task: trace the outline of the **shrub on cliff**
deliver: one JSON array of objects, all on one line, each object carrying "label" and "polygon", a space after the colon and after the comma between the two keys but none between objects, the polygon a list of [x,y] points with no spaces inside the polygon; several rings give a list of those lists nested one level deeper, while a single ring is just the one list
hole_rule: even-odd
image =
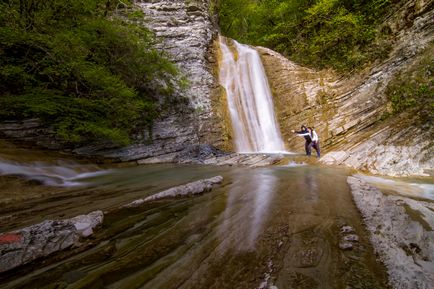
[{"label": "shrub on cliff", "polygon": [[387,116],[393,115],[397,115],[403,112],[411,112],[411,116],[415,116],[423,123],[428,123],[432,125],[434,118],[434,42],[431,42],[429,46],[424,50],[415,62],[407,70],[397,74],[394,78],[388,85],[386,89],[386,94],[391,105],[391,110]]},{"label": "shrub on cliff", "polygon": [[[74,144],[97,140],[109,140],[119,144],[129,143],[131,133],[137,128],[142,128],[150,124],[157,115],[161,99],[170,98],[177,83],[178,73],[176,67],[159,52],[153,48],[154,36],[150,31],[132,22],[137,12],[132,13],[132,17],[126,17],[118,1],[106,0],[11,0],[0,2],[0,120],[36,117],[54,128],[57,135],[68,142]],[[118,17],[118,13],[123,13],[122,17]]]},{"label": "shrub on cliff", "polygon": [[225,35],[246,43],[265,46],[273,49],[303,64],[319,68],[332,67],[342,72],[353,70],[368,62],[386,56],[389,48],[383,36],[376,27],[394,0],[368,0],[364,1],[350,0],[269,0],[265,1],[251,0],[218,0],[218,10],[221,29]]}]

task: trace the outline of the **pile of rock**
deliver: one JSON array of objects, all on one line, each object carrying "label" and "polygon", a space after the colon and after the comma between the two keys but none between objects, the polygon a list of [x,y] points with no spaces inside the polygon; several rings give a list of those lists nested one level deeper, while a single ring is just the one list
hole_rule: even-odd
[{"label": "pile of rock", "polygon": [[353,244],[358,242],[359,240],[359,236],[354,233],[354,229],[350,226],[343,226],[341,229],[341,240],[339,244],[339,248],[343,250],[349,250],[353,249]]}]

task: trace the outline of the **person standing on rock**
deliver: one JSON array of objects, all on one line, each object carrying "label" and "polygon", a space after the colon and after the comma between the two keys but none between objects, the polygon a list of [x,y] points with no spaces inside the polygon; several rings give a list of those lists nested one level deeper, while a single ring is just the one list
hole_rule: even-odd
[{"label": "person standing on rock", "polygon": [[[320,151],[319,142],[319,138],[313,127],[309,127],[308,130],[310,133],[312,142],[310,143],[310,147],[312,147],[316,150],[317,153],[317,157],[320,158]],[[311,150],[310,148],[308,149]]]},{"label": "person standing on rock", "polygon": [[312,139],[311,135],[309,131],[305,125],[302,125],[300,131],[291,130],[291,132],[296,134],[299,136],[303,136],[305,140],[305,147],[306,155],[309,156],[311,155],[311,147]]}]

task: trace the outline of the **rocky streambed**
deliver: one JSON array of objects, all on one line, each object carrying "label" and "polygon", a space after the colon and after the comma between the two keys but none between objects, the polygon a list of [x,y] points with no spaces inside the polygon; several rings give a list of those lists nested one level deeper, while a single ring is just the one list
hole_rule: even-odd
[{"label": "rocky streambed", "polygon": [[[0,182],[0,288],[209,288],[432,288],[434,195],[434,182],[428,179],[415,181],[388,179],[358,174],[350,177],[351,171],[323,166],[314,159],[295,155],[227,154],[206,146],[188,148],[179,153],[167,155],[173,164],[157,164],[163,160],[156,158],[137,162],[143,165],[115,164],[99,166],[54,155],[19,149],[19,153],[9,146],[0,151],[2,159]],[[14,174],[4,174],[12,166]]]}]

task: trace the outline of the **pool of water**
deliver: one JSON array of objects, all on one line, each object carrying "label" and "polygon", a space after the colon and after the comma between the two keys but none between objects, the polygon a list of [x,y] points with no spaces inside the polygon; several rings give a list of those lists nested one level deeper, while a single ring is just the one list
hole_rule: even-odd
[{"label": "pool of water", "polygon": [[[347,171],[313,166],[279,166],[260,168],[160,165],[104,169],[104,174],[79,179],[83,186],[73,187],[53,187],[17,178],[4,176],[0,188],[0,227],[3,232],[45,220],[70,217],[98,209],[106,211],[104,224],[82,249],[73,249],[13,271],[0,275],[0,288],[268,288],[273,285],[279,288],[387,288],[384,267],[377,262],[346,182]],[[135,209],[118,209],[122,205],[170,187],[221,174],[225,180],[210,192],[196,197],[180,198],[152,202]],[[351,225],[360,238],[352,250],[344,251],[338,248],[343,236],[340,230],[343,225]],[[17,192],[13,195],[5,193],[11,186]]]}]

